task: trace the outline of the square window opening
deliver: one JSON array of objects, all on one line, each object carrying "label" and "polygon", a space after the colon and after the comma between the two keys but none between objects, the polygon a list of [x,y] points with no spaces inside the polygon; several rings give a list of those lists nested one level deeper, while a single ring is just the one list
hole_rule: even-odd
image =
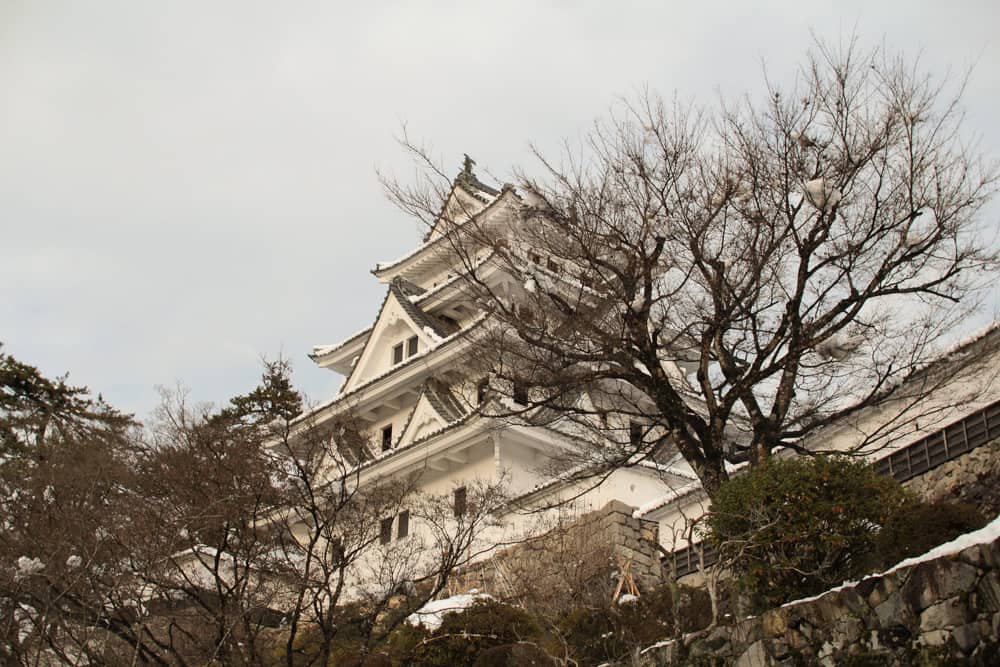
[{"label": "square window opening", "polygon": [[409,513],[407,509],[399,513],[397,521],[397,539],[402,539],[408,536],[409,518]]},{"label": "square window opening", "polygon": [[454,489],[454,516],[459,517],[464,515],[468,512],[467,497],[467,490],[465,486]]},{"label": "square window opening", "polygon": [[633,446],[637,446],[642,443],[645,434],[644,431],[644,427],[640,422],[631,421],[629,427],[629,438],[630,442]]}]

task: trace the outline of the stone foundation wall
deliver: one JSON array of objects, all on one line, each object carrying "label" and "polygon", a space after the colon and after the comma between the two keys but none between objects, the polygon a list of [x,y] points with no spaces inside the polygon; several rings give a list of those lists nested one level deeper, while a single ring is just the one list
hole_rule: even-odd
[{"label": "stone foundation wall", "polygon": [[646,666],[661,666],[678,664],[755,666],[815,664],[826,665],[877,665],[946,664],[997,665],[1000,658],[1000,539],[993,543],[973,546],[958,553],[868,578],[852,586],[829,592],[816,599],[790,604],[734,624],[718,626],[701,637],[688,637],[685,648],[670,644],[647,650],[643,656]]},{"label": "stone foundation wall", "polygon": [[910,488],[924,498],[929,500],[950,499],[969,503],[978,507],[985,517],[993,517],[1000,514],[1000,440],[994,440],[941,465],[905,483],[904,486]]},{"label": "stone foundation wall", "polygon": [[[625,572],[640,591],[650,590],[664,581],[658,546],[658,523],[632,517],[633,508],[619,501],[612,501],[600,509],[551,527],[545,534],[504,550],[471,567],[455,580],[455,592],[476,588],[500,598],[527,604],[538,603],[546,596],[550,596],[554,604],[561,600],[584,596],[609,601]],[[627,582],[621,590],[628,591]],[[526,598],[537,597],[534,601]]]}]

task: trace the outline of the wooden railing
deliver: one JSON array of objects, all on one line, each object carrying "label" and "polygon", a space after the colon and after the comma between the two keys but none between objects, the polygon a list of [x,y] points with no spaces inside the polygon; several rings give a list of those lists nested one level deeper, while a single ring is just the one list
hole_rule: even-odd
[{"label": "wooden railing", "polygon": [[[873,467],[877,473],[891,476],[902,483],[929,471],[1000,436],[1000,400],[874,462]],[[702,566],[706,567],[715,563],[718,558],[714,545],[706,542],[700,542],[673,552],[671,557],[666,557],[666,566],[672,557],[674,577],[679,578],[697,572]]]}]

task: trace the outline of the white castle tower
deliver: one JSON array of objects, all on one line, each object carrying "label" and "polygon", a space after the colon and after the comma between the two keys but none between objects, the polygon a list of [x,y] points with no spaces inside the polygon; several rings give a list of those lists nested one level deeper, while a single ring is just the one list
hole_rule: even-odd
[{"label": "white castle tower", "polygon": [[[387,288],[373,324],[336,345],[315,346],[310,356],[316,364],[346,376],[338,395],[314,410],[309,417],[319,424],[349,413],[365,436],[356,447],[341,447],[340,452],[358,472],[359,485],[416,474],[421,492],[452,495],[457,515],[464,510],[467,488],[474,484],[504,482],[508,497],[502,516],[503,528],[496,540],[529,534],[538,523],[538,513],[525,514],[525,509],[556,504],[560,499],[573,498],[570,511],[581,514],[618,501],[632,510],[691,484],[694,476],[682,467],[645,464],[615,471],[600,479],[581,479],[579,475],[554,475],[550,463],[556,454],[574,446],[571,438],[550,428],[499,422],[479,413],[486,396],[486,378],[471,376],[466,360],[475,353],[475,330],[485,322],[464,284],[467,270],[474,266],[478,278],[500,286],[507,277],[489,262],[491,247],[455,247],[453,227],[471,223],[496,230],[499,236],[516,233],[518,210],[525,205],[512,187],[493,188],[477,180],[468,157],[422,245],[395,261],[378,264],[372,272]],[[421,528],[404,513],[383,520],[383,540],[406,539]]]}]

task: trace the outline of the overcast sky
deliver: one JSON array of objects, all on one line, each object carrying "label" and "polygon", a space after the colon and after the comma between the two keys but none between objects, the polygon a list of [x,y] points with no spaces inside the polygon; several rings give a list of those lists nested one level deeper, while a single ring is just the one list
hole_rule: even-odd
[{"label": "overcast sky", "polygon": [[582,133],[620,97],[647,85],[662,94],[703,101],[761,91],[762,61],[774,80],[789,79],[810,43],[810,30],[834,40],[855,29],[867,45],[880,41],[915,56],[936,74],[976,67],[966,98],[969,131],[983,135],[979,146],[990,158],[1000,157],[1000,3],[996,2],[555,2],[406,2],[90,1],[0,0],[0,338],[7,351],[53,375],[66,372],[124,409],[143,415],[156,403],[155,385],[183,381],[198,399],[221,401],[256,384],[261,355],[290,357],[298,385],[317,401],[334,393],[341,377],[313,366],[306,355],[314,344],[334,343],[371,323],[384,291],[369,271],[379,260],[392,260],[419,243],[420,229],[386,201],[375,177],[376,166],[406,176],[410,165],[393,140],[403,122],[457,170],[464,152],[503,181],[515,164],[530,167],[529,142],[545,149]]}]

